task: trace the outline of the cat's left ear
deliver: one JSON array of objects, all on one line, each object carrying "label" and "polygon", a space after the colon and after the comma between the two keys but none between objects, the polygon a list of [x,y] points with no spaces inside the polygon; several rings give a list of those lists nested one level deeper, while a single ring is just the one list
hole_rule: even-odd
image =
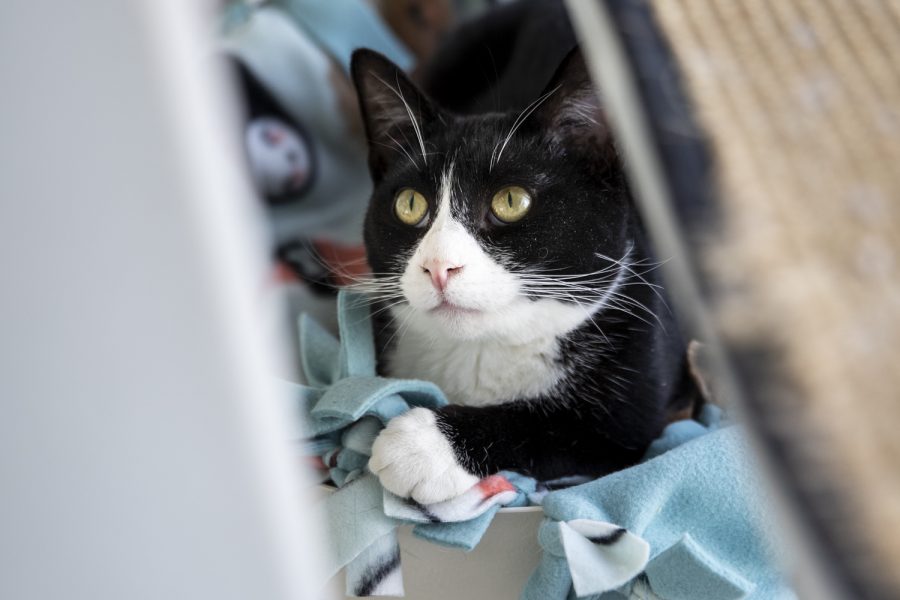
[{"label": "cat's left ear", "polygon": [[583,147],[588,146],[604,154],[612,148],[610,130],[593,83],[580,50],[576,46],[561,63],[544,92],[545,98],[536,112],[537,118],[542,121],[553,142],[565,145],[573,143]]},{"label": "cat's left ear", "polygon": [[378,180],[395,160],[408,160],[427,163],[427,154],[423,129],[438,117],[438,110],[426,96],[414,85],[400,68],[379,53],[366,49],[354,51],[351,61],[351,74],[356,88],[369,146],[369,166],[374,179]]}]

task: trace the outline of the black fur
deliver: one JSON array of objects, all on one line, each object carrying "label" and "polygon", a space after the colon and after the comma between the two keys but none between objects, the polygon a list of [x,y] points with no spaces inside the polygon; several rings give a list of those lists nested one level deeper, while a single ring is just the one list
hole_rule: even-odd
[{"label": "black fur", "polygon": [[[433,203],[443,171],[453,160],[456,185],[452,213],[492,256],[503,256],[506,269],[525,272],[534,268],[553,268],[558,275],[575,276],[611,267],[612,262],[597,255],[621,259],[631,247],[632,260],[645,265],[653,259],[580,54],[570,52],[545,90],[557,90],[521,124],[492,171],[488,169],[497,140],[506,136],[522,106],[461,116],[438,107],[387,60],[371,51],[356,51],[351,64],[370,143],[370,165],[375,187],[364,227],[369,263],[376,274],[398,272],[397,256],[409,256],[428,228],[402,225],[390,210],[397,191],[407,186],[419,190]],[[480,477],[507,468],[547,479],[573,474],[600,475],[635,463],[664,426],[670,413],[685,401],[684,343],[658,284],[657,272],[637,267],[628,279],[627,293],[636,301],[630,312],[605,309],[560,340],[560,361],[570,374],[547,395],[483,407],[452,405],[438,411],[438,426],[451,442],[461,466]],[[512,184],[527,188],[535,198],[533,209],[519,222],[504,226],[491,216],[488,205],[497,188]],[[378,120],[391,96],[385,94],[385,81],[403,95],[420,124],[428,153],[428,166],[412,163],[420,154],[410,120]],[[386,353],[394,330],[382,311],[374,311],[380,353]],[[403,142],[410,157],[390,145],[389,138]],[[515,74],[505,71],[504,80],[515,80]],[[585,277],[585,286],[602,287]],[[571,101],[578,100],[579,110],[573,111]]]},{"label": "black fur", "polygon": [[521,110],[539,95],[565,57],[576,46],[576,39],[563,2],[559,0],[519,0],[496,7],[480,18],[465,22],[446,42],[421,71],[420,82],[424,91],[444,108],[459,114],[473,114],[499,110]]}]

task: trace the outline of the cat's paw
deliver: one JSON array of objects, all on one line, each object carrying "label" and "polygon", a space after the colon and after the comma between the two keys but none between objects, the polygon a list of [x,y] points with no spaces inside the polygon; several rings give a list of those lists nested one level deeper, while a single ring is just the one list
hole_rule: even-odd
[{"label": "cat's paw", "polygon": [[422,408],[414,408],[406,413],[392,419],[375,440],[368,468],[376,475],[387,490],[401,497],[409,497],[422,504],[432,504],[456,497],[477,483],[479,478],[465,470],[458,462],[451,444],[438,427],[434,411]]}]

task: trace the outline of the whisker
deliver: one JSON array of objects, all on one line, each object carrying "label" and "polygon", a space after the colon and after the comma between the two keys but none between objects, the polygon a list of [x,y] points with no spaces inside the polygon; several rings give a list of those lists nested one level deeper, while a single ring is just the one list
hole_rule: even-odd
[{"label": "whisker", "polygon": [[[418,169],[420,168],[409,152],[394,137],[389,133],[387,133],[388,138],[392,141],[395,146],[404,154],[415,168]],[[381,145],[388,146],[382,143]],[[388,147],[393,149],[393,147],[389,146]]]},{"label": "whisker", "polygon": [[[652,285],[642,276],[661,266],[668,261],[663,261],[653,264],[652,268],[645,270],[641,273],[639,273],[632,268],[632,265],[628,265],[596,252],[595,255],[606,260],[618,263],[623,268],[636,277],[643,283],[648,286]],[[670,310],[664,298],[657,288],[650,287],[654,292],[667,309]]]},{"label": "whisker", "polygon": [[561,84],[557,86],[540,97],[527,106],[519,115],[514,122],[502,145],[494,158],[493,153],[489,165],[489,173],[493,168],[497,164],[498,164],[503,152],[510,140],[517,130],[538,107],[542,104],[554,93],[561,88]]},{"label": "whisker", "polygon": [[394,92],[403,104],[417,137],[422,154],[424,164],[427,165],[427,155],[420,127],[411,108],[405,99],[402,92],[400,89],[399,74],[397,76],[396,83],[397,87],[395,88],[376,75],[373,76],[389,89]]}]

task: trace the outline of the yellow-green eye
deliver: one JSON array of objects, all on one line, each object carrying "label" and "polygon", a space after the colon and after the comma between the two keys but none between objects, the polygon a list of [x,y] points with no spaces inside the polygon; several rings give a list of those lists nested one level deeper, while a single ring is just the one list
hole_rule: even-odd
[{"label": "yellow-green eye", "polygon": [[417,225],[422,222],[428,211],[428,205],[424,196],[411,188],[404,188],[396,195],[394,207],[397,217],[405,224],[412,226]]},{"label": "yellow-green eye", "polygon": [[511,223],[522,219],[529,210],[531,205],[531,197],[523,188],[516,186],[510,186],[502,189],[495,194],[492,200],[491,207],[493,214],[502,221],[507,223]]}]

